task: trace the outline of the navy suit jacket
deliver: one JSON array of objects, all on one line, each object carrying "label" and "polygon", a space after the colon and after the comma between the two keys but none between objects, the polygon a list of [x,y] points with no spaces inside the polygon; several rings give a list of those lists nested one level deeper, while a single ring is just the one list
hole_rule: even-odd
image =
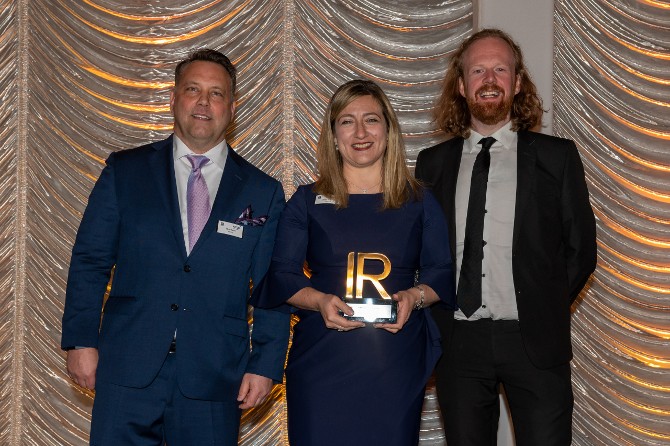
[{"label": "navy suit jacket", "polygon": [[[595,268],[597,259],[595,220],[591,207],[582,164],[575,143],[569,140],[527,131],[518,132],[517,157],[517,187],[513,234],[512,261],[513,276],[520,327],[525,349],[532,362],[539,368],[548,368],[568,362],[572,356],[570,329],[570,306]],[[452,258],[456,259],[455,246],[455,192],[464,139],[457,137],[420,152],[416,166],[416,177],[431,188],[448,218]],[[454,315],[436,308],[433,314],[440,323],[443,339],[448,340]]]},{"label": "navy suit jacket", "polygon": [[[78,346],[98,348],[99,358],[96,379],[124,386],[140,388],[149,385],[162,366],[174,335],[177,330],[177,373],[180,389],[185,396],[198,399],[234,402],[244,373],[249,371],[281,382],[289,332],[288,316],[277,311],[255,309],[251,352],[247,316],[250,282],[259,284],[270,263],[278,219],[285,203],[283,189],[279,183],[244,160],[229,147],[225,167],[209,220],[192,252],[187,256],[179,210],[173,159],[173,137],[165,140],[130,150],[112,153],[91,194],[74,245],[67,286],[61,346],[66,349]],[[261,226],[244,226],[241,238],[216,232],[219,222],[234,222],[250,204],[254,217],[268,215],[267,222]],[[104,294],[113,271],[113,281],[101,320]]]}]

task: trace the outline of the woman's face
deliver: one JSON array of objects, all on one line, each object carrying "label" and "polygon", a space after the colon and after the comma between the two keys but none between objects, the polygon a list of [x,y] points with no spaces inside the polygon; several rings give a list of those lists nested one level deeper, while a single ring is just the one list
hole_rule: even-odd
[{"label": "woman's face", "polygon": [[384,154],[387,144],[387,126],[381,106],[373,96],[367,95],[356,98],[342,110],[335,120],[335,140],[336,146],[342,156],[345,169],[349,167],[360,168],[378,165],[381,170]]}]

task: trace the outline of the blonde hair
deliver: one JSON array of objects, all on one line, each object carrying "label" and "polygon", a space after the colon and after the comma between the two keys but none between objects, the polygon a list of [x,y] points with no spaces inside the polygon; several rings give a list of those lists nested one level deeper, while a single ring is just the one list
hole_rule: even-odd
[{"label": "blonde hair", "polygon": [[336,119],[349,104],[359,97],[370,96],[375,99],[380,106],[387,126],[388,142],[383,156],[382,171],[383,209],[399,208],[412,197],[420,197],[419,184],[411,175],[406,163],[404,142],[398,120],[390,102],[380,87],[372,81],[359,79],[350,81],[340,86],[335,92],[329,102],[323,121],[316,151],[319,177],[314,186],[314,192],[332,198],[339,209],[347,207],[349,194],[343,171],[343,160],[340,152],[336,150],[334,132]]}]

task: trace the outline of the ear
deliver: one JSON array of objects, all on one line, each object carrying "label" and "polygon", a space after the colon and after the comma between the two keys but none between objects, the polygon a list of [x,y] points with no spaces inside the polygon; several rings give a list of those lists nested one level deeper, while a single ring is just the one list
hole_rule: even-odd
[{"label": "ear", "polygon": [[458,82],[458,87],[460,95],[465,98],[466,97],[464,84],[463,79],[462,77],[459,77]]},{"label": "ear", "polygon": [[521,76],[520,74],[516,74],[515,79],[515,95],[519,93],[520,92],[521,84]]},{"label": "ear", "polygon": [[175,96],[174,89],[170,91],[170,103],[169,101],[170,106],[170,110],[173,114],[174,112],[174,104]]}]

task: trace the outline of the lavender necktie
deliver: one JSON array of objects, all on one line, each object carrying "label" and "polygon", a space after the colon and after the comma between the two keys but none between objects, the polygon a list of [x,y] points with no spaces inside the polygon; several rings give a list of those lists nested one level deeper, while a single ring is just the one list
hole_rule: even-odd
[{"label": "lavender necktie", "polygon": [[187,211],[189,246],[189,252],[193,249],[208,219],[211,210],[210,205],[209,192],[200,168],[205,165],[209,160],[206,156],[198,155],[186,155],[187,158],[191,164],[192,169],[188,179],[187,188]]}]

